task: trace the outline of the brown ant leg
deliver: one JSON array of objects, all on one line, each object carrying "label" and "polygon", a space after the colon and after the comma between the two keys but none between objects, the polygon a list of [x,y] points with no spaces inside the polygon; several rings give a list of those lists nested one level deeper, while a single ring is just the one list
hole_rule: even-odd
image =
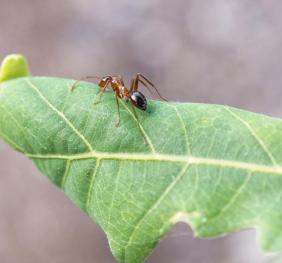
[{"label": "brown ant leg", "polygon": [[94,104],[97,104],[101,102],[102,96],[104,93],[107,87],[108,87],[112,80],[112,77],[106,77],[102,79],[101,80],[98,85],[100,87],[100,91],[98,95],[97,94],[98,99],[95,103],[94,101]]},{"label": "brown ant leg", "polygon": [[149,86],[150,86],[155,90],[158,95],[162,100],[167,101],[164,97],[162,97],[158,90],[151,81],[149,81],[146,77],[139,73],[138,73],[135,78],[133,85],[133,87],[131,87],[132,91],[134,91],[138,90],[138,82],[141,82],[150,92],[151,93],[152,93]]},{"label": "brown ant leg", "polygon": [[105,85],[106,86],[101,87],[100,85],[100,91],[97,96],[98,98],[94,103],[95,105],[100,103],[102,99],[102,97],[107,88],[111,81],[109,80],[108,80]]},{"label": "brown ant leg", "polygon": [[140,123],[139,118],[135,109],[132,103],[130,103],[133,111],[133,113],[137,121],[138,125],[138,127],[142,136],[144,140],[144,143],[147,144],[148,144],[148,142],[141,128],[141,127]]},{"label": "brown ant leg", "polygon": [[122,85],[125,86],[123,79],[120,74],[119,76],[118,74],[118,77]]},{"label": "brown ant leg", "polygon": [[84,80],[91,79],[97,79],[101,80],[101,78],[96,76],[83,76],[85,77],[81,77],[79,80],[75,81],[76,82],[72,85],[71,90],[72,91],[73,91],[77,84],[82,81]]},{"label": "brown ant leg", "polygon": [[142,83],[148,90],[152,95],[154,95],[151,90],[151,88],[150,90],[146,83],[139,79],[137,82],[136,77],[133,77],[131,81],[130,89],[130,93],[134,92],[132,91],[137,91],[138,89],[138,81]]},{"label": "brown ant leg", "polygon": [[120,107],[117,94],[116,92],[115,95],[117,106],[118,116],[118,120],[116,124],[115,125],[117,128],[120,124],[120,118],[121,120],[120,113]]}]

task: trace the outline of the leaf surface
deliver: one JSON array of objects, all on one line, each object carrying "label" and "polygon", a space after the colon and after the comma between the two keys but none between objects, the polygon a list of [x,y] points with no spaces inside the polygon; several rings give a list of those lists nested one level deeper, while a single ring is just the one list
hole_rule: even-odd
[{"label": "leaf surface", "polygon": [[[68,195],[75,203],[103,228],[107,235],[112,252],[119,262],[134,263],[143,262],[159,241],[176,222],[183,221],[188,223],[198,237],[212,237],[247,228],[256,228],[259,232],[259,242],[265,251],[282,250],[282,124],[281,120],[225,106],[214,105],[149,101],[148,111],[144,112],[138,111],[141,127],[142,135],[129,103],[121,101],[121,126],[116,128],[117,113],[114,95],[111,91],[105,93],[101,103],[93,105],[99,90],[97,86],[89,83],[81,82],[72,93],[70,89],[74,81],[65,79],[41,77],[27,77],[4,82],[0,86],[0,136],[13,147],[33,160],[37,167]],[[148,144],[143,143],[143,135],[147,138]]]}]

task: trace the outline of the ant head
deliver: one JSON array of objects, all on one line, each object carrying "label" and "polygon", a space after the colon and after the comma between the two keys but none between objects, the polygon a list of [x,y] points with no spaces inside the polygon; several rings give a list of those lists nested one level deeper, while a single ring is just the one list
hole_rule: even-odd
[{"label": "ant head", "polygon": [[138,91],[136,91],[131,94],[130,99],[134,106],[144,111],[147,109],[147,100],[145,96],[140,92]]}]

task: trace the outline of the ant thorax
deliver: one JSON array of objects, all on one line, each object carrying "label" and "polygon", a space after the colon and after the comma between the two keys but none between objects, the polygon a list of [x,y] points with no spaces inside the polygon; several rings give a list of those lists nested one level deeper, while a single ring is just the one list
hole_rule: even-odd
[{"label": "ant thorax", "polygon": [[119,94],[120,98],[129,98],[129,92],[127,88],[123,86],[119,86]]}]

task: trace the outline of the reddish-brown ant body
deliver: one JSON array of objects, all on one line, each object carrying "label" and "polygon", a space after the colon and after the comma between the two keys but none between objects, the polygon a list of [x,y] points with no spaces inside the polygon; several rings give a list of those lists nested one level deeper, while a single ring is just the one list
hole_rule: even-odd
[{"label": "reddish-brown ant body", "polygon": [[141,110],[146,111],[147,107],[147,100],[145,96],[138,90],[140,82],[142,84],[151,92],[150,88],[153,88],[161,99],[167,101],[160,94],[154,84],[141,74],[138,73],[131,81],[130,89],[126,88],[123,80],[121,76],[113,76],[109,75],[101,78],[96,76],[86,76],[75,82],[72,88],[73,89],[79,81],[90,79],[98,79],[99,81],[98,85],[100,88],[100,94],[98,100],[95,104],[100,102],[103,95],[107,88],[111,87],[115,94],[118,112],[118,121],[115,126],[119,126],[120,122],[120,114],[119,99],[124,99],[128,102],[131,102],[132,107],[134,115],[139,125],[140,126],[138,117],[134,107],[135,107]]}]

